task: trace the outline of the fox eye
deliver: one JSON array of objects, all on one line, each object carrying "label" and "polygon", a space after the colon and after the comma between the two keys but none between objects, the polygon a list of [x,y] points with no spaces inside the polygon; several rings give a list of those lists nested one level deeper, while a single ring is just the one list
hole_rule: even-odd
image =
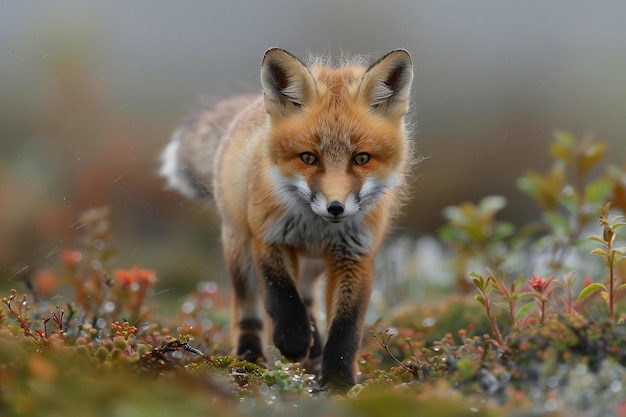
[{"label": "fox eye", "polygon": [[304,152],[300,154],[300,158],[305,164],[310,165],[315,165],[319,162],[318,161],[317,157],[313,154],[309,152]]},{"label": "fox eye", "polygon": [[370,155],[367,153],[363,152],[358,154],[353,157],[352,162],[355,165],[361,165],[366,164],[370,159]]}]

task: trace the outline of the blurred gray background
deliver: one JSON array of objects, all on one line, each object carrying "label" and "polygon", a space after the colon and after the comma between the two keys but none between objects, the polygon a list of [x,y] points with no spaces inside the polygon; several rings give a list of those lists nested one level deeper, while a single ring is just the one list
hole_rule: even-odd
[{"label": "blurred gray background", "polygon": [[434,232],[442,225],[441,208],[490,194],[506,195],[509,205],[503,215],[519,224],[536,215],[534,204],[518,191],[514,181],[528,169],[544,170],[549,162],[547,147],[555,129],[569,130],[577,136],[591,135],[611,141],[611,162],[622,165],[626,156],[626,2],[540,1],[186,1],[175,2],[136,0],[108,1],[1,2],[0,9],[0,268],[3,284],[14,287],[15,273],[27,265],[46,265],[61,250],[78,244],[75,224],[81,211],[110,204],[116,245],[120,251],[119,265],[148,267],[177,283],[171,288],[184,291],[214,266],[220,276],[218,229],[213,213],[164,189],[157,175],[158,155],[173,128],[201,103],[238,93],[259,91],[258,73],[262,55],[268,47],[279,46],[303,57],[322,54],[334,56],[362,54],[374,59],[394,48],[405,48],[412,54],[415,66],[413,118],[418,124],[417,153],[430,157],[417,167],[412,200],[397,228],[399,234],[417,236]]}]

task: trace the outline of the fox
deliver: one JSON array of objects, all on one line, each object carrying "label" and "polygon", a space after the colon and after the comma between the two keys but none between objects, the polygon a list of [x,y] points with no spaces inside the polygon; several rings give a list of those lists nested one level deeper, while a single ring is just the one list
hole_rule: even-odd
[{"label": "fox", "polygon": [[[167,182],[167,187],[180,191],[184,196],[206,201],[216,209],[221,221],[221,238],[226,270],[232,284],[231,332],[234,356],[244,360],[261,363],[265,360],[264,335],[270,333],[273,344],[287,360],[300,363],[308,371],[317,375],[321,389],[346,390],[356,384],[356,357],[363,335],[365,318],[373,286],[374,260],[405,198],[412,159],[411,126],[407,119],[413,76],[411,55],[404,49],[393,50],[368,67],[355,62],[337,66],[318,60],[308,64],[283,49],[271,48],[265,52],[260,67],[261,94],[237,96],[219,101],[189,118],[176,128],[163,152],[160,172]],[[326,320],[325,343],[318,325],[318,292],[324,293]],[[319,281],[325,281],[325,291],[317,291]]]}]

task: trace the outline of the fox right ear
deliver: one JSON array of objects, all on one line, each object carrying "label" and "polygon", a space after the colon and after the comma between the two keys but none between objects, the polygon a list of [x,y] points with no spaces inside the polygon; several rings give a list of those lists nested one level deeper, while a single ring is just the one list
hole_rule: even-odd
[{"label": "fox right ear", "polygon": [[298,111],[307,104],[316,89],[315,82],[312,75],[306,66],[297,58],[286,51],[278,48],[271,48],[264,55],[261,68],[261,80],[263,89],[265,108],[270,115],[285,116]]},{"label": "fox right ear", "polygon": [[408,111],[408,102],[413,76],[413,68],[411,59],[409,53],[405,50],[399,49],[391,52],[380,59],[367,70],[361,81],[359,88],[359,93],[371,109],[375,112],[391,117],[403,116]]}]

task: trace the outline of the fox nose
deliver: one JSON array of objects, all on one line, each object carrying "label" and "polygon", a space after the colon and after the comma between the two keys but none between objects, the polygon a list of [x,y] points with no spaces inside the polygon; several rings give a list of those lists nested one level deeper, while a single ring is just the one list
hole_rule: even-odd
[{"label": "fox nose", "polygon": [[328,205],[327,209],[330,214],[336,217],[340,215],[344,212],[344,205],[338,201],[333,201]]}]

